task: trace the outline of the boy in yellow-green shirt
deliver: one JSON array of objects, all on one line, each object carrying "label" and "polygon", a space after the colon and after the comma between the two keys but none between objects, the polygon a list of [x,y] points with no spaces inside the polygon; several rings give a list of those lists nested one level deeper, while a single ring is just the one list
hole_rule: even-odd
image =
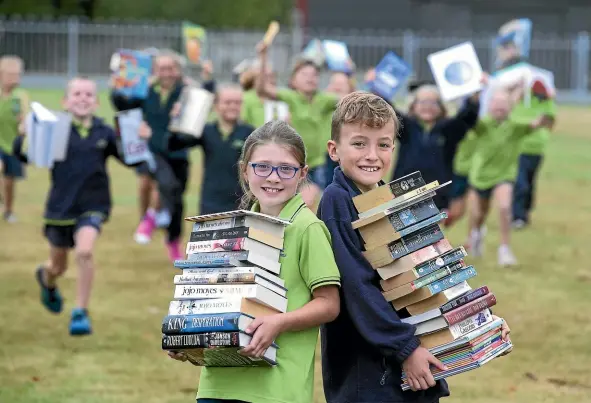
[{"label": "boy in yellow-green shirt", "polygon": [[28,110],[28,97],[25,91],[18,88],[23,70],[23,61],[19,57],[10,55],[0,58],[0,160],[3,166],[3,186],[2,190],[4,205],[3,219],[10,223],[17,221],[13,211],[15,181],[24,177],[24,168],[19,159],[13,155],[12,148],[14,140],[18,135],[18,128]]},{"label": "boy in yellow-green shirt", "polygon": [[497,89],[491,97],[489,108],[485,117],[478,121],[474,129],[478,144],[473,154],[468,179],[469,184],[473,191],[476,201],[470,213],[470,222],[469,245],[472,256],[480,256],[482,252],[482,237],[481,229],[488,214],[491,196],[495,198],[499,211],[501,244],[498,251],[498,263],[502,266],[510,266],[518,264],[509,246],[511,222],[511,209],[513,185],[517,176],[517,164],[522,140],[544,124],[547,119],[542,113],[536,119],[510,115],[516,100],[521,98],[521,90],[511,91],[503,89]]}]

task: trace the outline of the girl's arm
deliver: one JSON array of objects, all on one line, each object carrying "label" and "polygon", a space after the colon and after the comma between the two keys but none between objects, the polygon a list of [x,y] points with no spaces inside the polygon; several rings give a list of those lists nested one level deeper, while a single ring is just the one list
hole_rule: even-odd
[{"label": "girl's arm", "polygon": [[277,99],[277,89],[273,86],[267,81],[267,45],[262,42],[257,45],[257,52],[259,53],[260,63],[260,71],[255,81],[256,90],[258,95],[263,98],[269,98],[275,100]]},{"label": "girl's arm", "polygon": [[334,320],[338,316],[340,308],[340,301],[338,287],[335,285],[329,285],[316,288],[312,293],[313,299],[302,307],[290,312],[256,318],[246,330],[247,334],[254,334],[251,341],[248,346],[241,350],[241,354],[256,357],[261,357],[279,334],[284,332],[295,331],[299,331],[318,326]]},{"label": "girl's arm", "polygon": [[471,97],[467,98],[455,117],[448,119],[442,127],[442,133],[450,143],[459,143],[464,137],[469,130],[475,127],[478,121],[480,105],[477,93]]}]

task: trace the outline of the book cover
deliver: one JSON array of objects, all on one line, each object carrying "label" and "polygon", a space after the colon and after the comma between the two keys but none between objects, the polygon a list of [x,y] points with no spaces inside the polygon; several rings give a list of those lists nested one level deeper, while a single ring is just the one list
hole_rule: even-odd
[{"label": "book cover", "polygon": [[118,112],[115,119],[116,125],[116,132],[121,138],[124,160],[126,164],[135,164],[143,161],[147,162],[151,170],[155,171],[156,167],[155,159],[148,147],[147,141],[139,137],[139,129],[140,125],[143,120],[143,111],[139,108]]},{"label": "book cover", "polygon": [[409,65],[393,51],[389,51],[378,64],[375,68],[375,79],[368,83],[370,90],[388,100],[392,100],[399,89],[404,86],[412,72]]},{"label": "book cover", "polygon": [[181,27],[181,34],[183,42],[183,46],[184,54],[188,62],[193,65],[200,65],[207,57],[207,33],[204,27],[184,20]]},{"label": "book cover", "polygon": [[489,290],[487,286],[483,286],[474,290],[470,290],[470,291],[446,303],[440,307],[442,314],[444,314],[458,307],[462,306],[483,296],[488,294]]},{"label": "book cover", "polygon": [[203,129],[209,117],[215,96],[205,89],[192,86],[185,86],[182,91],[179,101],[180,105],[180,109],[179,113],[170,119],[169,130],[172,132],[178,132],[200,138],[202,135]]},{"label": "book cover", "polygon": [[254,319],[239,312],[228,313],[197,315],[168,315],[164,317],[162,324],[162,333],[167,334],[200,333],[221,332],[235,332],[244,331]]},{"label": "book cover", "polygon": [[152,73],[153,56],[148,53],[140,51],[127,49],[119,49],[111,58],[110,65],[113,76],[113,87],[115,92],[128,98],[145,99],[148,93],[149,87],[149,78]]}]

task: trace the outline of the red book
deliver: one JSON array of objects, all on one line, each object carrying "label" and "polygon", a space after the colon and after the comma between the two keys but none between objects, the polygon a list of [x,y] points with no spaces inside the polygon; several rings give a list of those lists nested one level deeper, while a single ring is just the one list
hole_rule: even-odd
[{"label": "red book", "polygon": [[490,293],[489,294],[474,300],[470,302],[444,314],[443,315],[446,320],[450,326],[459,322],[485,309],[496,305],[496,298],[494,294]]}]

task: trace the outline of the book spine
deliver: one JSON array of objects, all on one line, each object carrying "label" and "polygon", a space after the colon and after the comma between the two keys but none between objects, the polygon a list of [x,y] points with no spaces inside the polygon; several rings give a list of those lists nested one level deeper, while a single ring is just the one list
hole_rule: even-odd
[{"label": "book spine", "polygon": [[483,346],[483,348],[479,351],[474,353],[471,357],[473,361],[478,361],[499,347],[503,342],[503,341],[500,337],[493,341],[494,340],[492,340],[486,343],[488,345]]},{"label": "book spine", "polygon": [[167,315],[164,319],[162,325],[162,333],[167,334],[198,333],[223,332],[232,331],[239,331],[238,324],[241,313],[227,313],[225,314],[199,315]]},{"label": "book spine", "polygon": [[492,315],[488,309],[486,309],[462,321],[450,326],[449,329],[454,339],[464,336],[481,326],[492,321],[493,320]]},{"label": "book spine", "polygon": [[430,274],[426,276],[420,278],[412,282],[412,287],[415,289],[421,288],[425,286],[443,278],[451,274],[464,267],[463,261],[462,261],[449,265]]},{"label": "book spine", "polygon": [[193,361],[194,365],[212,367],[256,367],[263,366],[268,367],[276,364],[264,359],[262,359],[244,356],[238,353],[238,348],[220,347],[209,347],[211,348],[197,349],[190,349],[180,350],[187,354],[188,359]]},{"label": "book spine", "polygon": [[210,252],[223,251],[241,251],[243,250],[246,238],[224,239],[214,240],[198,242],[187,242],[186,252],[187,254],[192,253]]},{"label": "book spine", "polygon": [[226,264],[232,264],[232,260],[240,261],[248,259],[249,255],[249,251],[225,251],[221,252],[192,253],[188,257],[189,262],[195,262],[198,264],[204,263],[208,264],[212,262],[226,262]]},{"label": "book spine", "polygon": [[404,228],[410,226],[435,215],[439,213],[439,209],[435,205],[432,198],[391,214],[388,218],[390,223],[397,232]]},{"label": "book spine", "polygon": [[236,227],[240,227],[244,226],[246,220],[246,216],[240,216],[236,217],[232,217],[216,220],[197,222],[193,223],[192,231],[195,232],[216,230],[229,229]]},{"label": "book spine", "polygon": [[241,311],[242,301],[240,298],[233,298],[231,299],[225,299],[183,300],[184,301],[175,300],[170,302],[168,313],[170,315],[188,315],[211,314],[220,313],[239,312]]},{"label": "book spine", "polygon": [[435,294],[452,287],[477,275],[476,271],[473,266],[467,266],[466,268],[458,271],[438,281],[433,283],[426,286],[432,294]]},{"label": "book spine", "polygon": [[196,242],[216,240],[237,238],[248,237],[249,231],[249,227],[235,227],[228,229],[219,229],[207,231],[197,231],[191,232],[190,238],[189,242]]},{"label": "book spine", "polygon": [[229,347],[240,347],[240,332],[211,332],[213,333],[191,334],[170,335],[162,334],[162,348],[163,350],[191,348],[203,348],[224,346]]},{"label": "book spine", "polygon": [[420,172],[417,171],[396,180],[390,183],[390,189],[394,197],[398,197],[404,194],[419,188],[425,185],[425,182]]},{"label": "book spine", "polygon": [[213,268],[230,267],[234,266],[230,263],[230,259],[201,259],[200,261],[194,260],[176,260],[174,263],[174,267],[181,269],[204,269]]},{"label": "book spine", "polygon": [[251,273],[214,273],[216,274],[202,275],[194,275],[192,274],[174,275],[174,284],[179,285],[189,285],[234,283],[254,283],[255,275]]},{"label": "book spine", "polygon": [[478,299],[470,302],[460,307],[451,311],[447,312],[443,315],[447,322],[451,325],[459,322],[470,316],[471,316],[485,309],[494,306],[497,302],[494,294],[490,293],[485,296]]},{"label": "book spine", "polygon": [[463,259],[466,255],[465,249],[462,247],[458,248],[455,248],[450,251],[446,252],[415,267],[414,272],[416,277],[422,277],[427,275],[441,268],[441,267],[455,263]]},{"label": "book spine", "polygon": [[182,270],[183,275],[195,275],[204,276],[216,274],[256,274],[253,267],[216,267],[214,268],[187,268]]},{"label": "book spine", "polygon": [[442,314],[444,314],[456,308],[466,304],[485,295],[489,293],[489,290],[487,286],[483,286],[471,291],[448,302],[441,306],[441,310]]},{"label": "book spine", "polygon": [[175,288],[174,299],[194,299],[242,297],[251,298],[256,295],[257,285],[233,285],[230,284],[226,285],[176,285]]},{"label": "book spine", "polygon": [[440,240],[444,237],[442,232],[438,225],[436,224],[400,239],[389,245],[390,253],[393,259],[397,259],[430,245]]},{"label": "book spine", "polygon": [[447,213],[443,212],[431,217],[426,219],[411,226],[405,228],[399,231],[400,236],[404,237],[412,233],[429,226],[438,223],[443,220],[447,218]]}]

